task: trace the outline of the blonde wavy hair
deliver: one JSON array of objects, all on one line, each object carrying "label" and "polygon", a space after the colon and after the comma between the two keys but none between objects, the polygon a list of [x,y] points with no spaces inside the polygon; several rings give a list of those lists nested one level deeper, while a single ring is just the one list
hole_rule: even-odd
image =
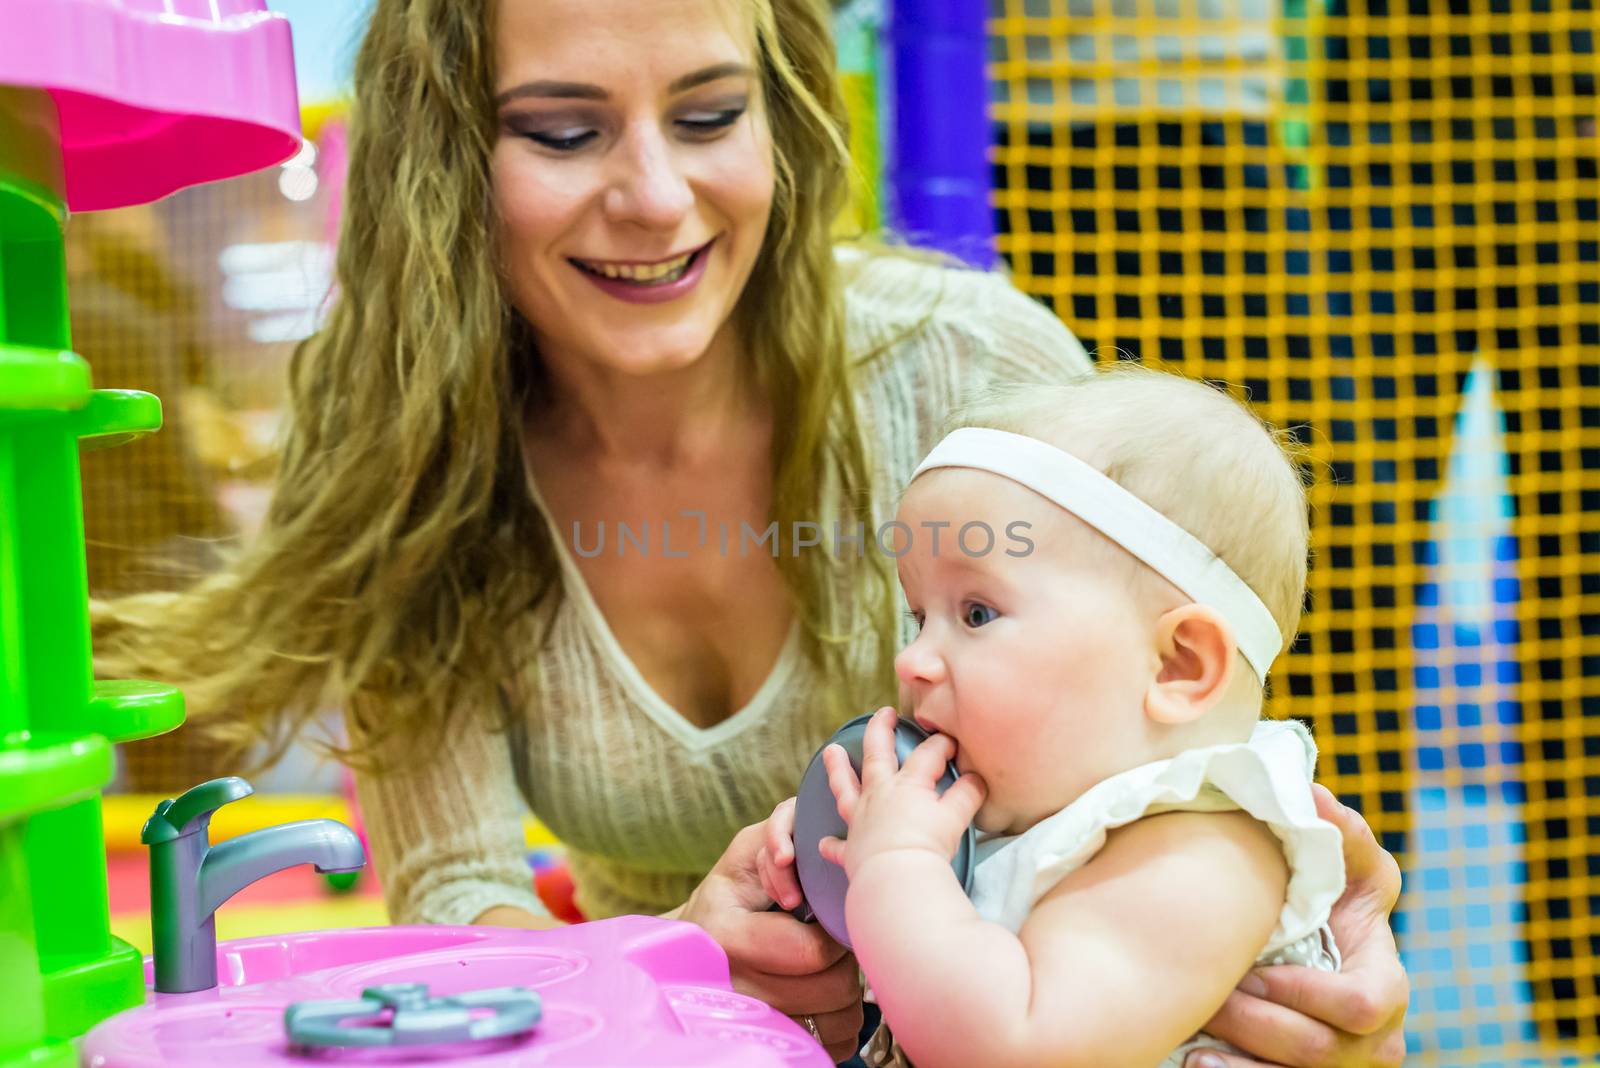
[{"label": "blonde wavy hair", "polygon": [[[214,733],[271,761],[321,711],[338,705],[355,713],[346,758],[407,760],[425,753],[466,709],[521,714],[511,690],[541,640],[528,625],[561,596],[555,547],[529,496],[520,445],[522,414],[541,386],[529,331],[507,302],[495,266],[489,163],[495,132],[491,0],[378,0],[355,65],[348,183],[336,264],[338,295],[323,329],[296,349],[290,368],[290,424],[263,530],[225,567],[182,592],[143,594],[93,606],[98,674],[154,677],[180,686]],[[758,381],[779,403],[772,452],[774,491],[771,517],[783,531],[844,501],[843,520],[869,519],[869,453],[852,399],[842,291],[830,228],[845,195],[848,166],[846,123],[825,0],[744,0],[753,17],[777,174],[767,239],[733,315]],[[831,680],[851,680],[844,653],[865,626],[876,639],[882,669],[820,697],[834,722],[893,694],[894,579],[877,553],[847,564],[824,552],[777,559],[806,632],[806,651]]]}]

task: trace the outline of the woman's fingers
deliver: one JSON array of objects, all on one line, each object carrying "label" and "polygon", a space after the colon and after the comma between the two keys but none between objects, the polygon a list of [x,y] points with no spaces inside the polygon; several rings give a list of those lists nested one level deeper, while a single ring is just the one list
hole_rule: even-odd
[{"label": "woman's fingers", "polygon": [[1386,919],[1398,900],[1401,888],[1400,868],[1394,858],[1378,844],[1370,827],[1360,814],[1340,803],[1328,788],[1315,783],[1312,788],[1318,815],[1334,824],[1342,833],[1347,886],[1346,897],[1364,898],[1368,908],[1380,912]]},{"label": "woman's fingers", "polygon": [[758,858],[764,834],[761,825],[751,825],[739,831],[717,864],[676,913],[677,918],[700,925],[723,949],[735,974],[744,971],[802,976],[827,969],[844,956],[847,950],[831,939],[819,925],[802,923],[785,913],[768,910],[772,899],[765,893],[760,880]]},{"label": "woman's fingers", "polygon": [[[862,1009],[859,1004],[855,1008],[822,1014],[811,1014],[813,1022],[816,1027],[818,1040],[835,1063],[847,1061],[857,1053],[860,1033],[863,1021]],[[802,1029],[807,1031],[804,1016],[790,1016]]]},{"label": "woman's fingers", "polygon": [[745,913],[714,932],[709,931],[725,951],[735,972],[806,979],[832,968],[848,955],[848,951],[836,942],[818,924],[804,924],[784,912],[762,911]]},{"label": "woman's fingers", "polygon": [[674,912],[677,918],[700,925],[721,947],[728,957],[734,988],[792,1016],[813,1015],[830,1053],[842,1061],[852,1052],[861,1021],[859,970],[854,958],[818,924],[803,924],[786,913],[767,910],[770,898],[763,894],[758,869],[766,829],[753,824],[737,833],[722,857],[682,907]]},{"label": "woman's fingers", "polygon": [[789,798],[779,804],[766,822],[764,842],[757,861],[763,888],[771,899],[785,909],[792,909],[799,905],[803,895],[797,877],[793,839],[795,799]]},{"label": "woman's fingers", "polygon": [[766,824],[766,841],[775,858],[779,858],[786,847],[792,860],[792,841],[795,818],[796,798],[790,797],[779,803],[773,811]]},{"label": "woman's fingers", "polygon": [[1372,1036],[1397,1022],[1407,1003],[1409,991],[1402,970],[1396,969],[1392,975],[1387,969],[1371,967],[1370,958],[1355,957],[1344,962],[1345,970],[1336,973],[1291,966],[1264,967],[1255,971],[1252,977],[1261,984],[1260,997],[1319,1021],[1352,1036]]},{"label": "woman's fingers", "polygon": [[1281,1068],[1283,1067],[1244,1056],[1215,1049],[1196,1050],[1187,1055],[1182,1068]]},{"label": "woman's fingers", "polygon": [[840,818],[849,824],[862,787],[847,753],[842,746],[835,744],[827,746],[822,755],[830,788],[836,800],[837,810]]},{"label": "woman's fingers", "polygon": [[763,846],[758,863],[759,874],[763,890],[767,897],[784,909],[791,910],[800,904],[803,894],[800,888],[795,867],[792,862],[781,866],[770,858],[767,848]]},{"label": "woman's fingers", "polygon": [[798,1017],[807,1014],[817,1015],[859,1007],[862,995],[859,967],[852,955],[844,954],[827,968],[805,975],[785,975],[747,971],[742,980],[736,980],[735,985],[740,992],[759,997],[784,1014]]},{"label": "woman's fingers", "polygon": [[[1236,1046],[1261,1063],[1284,1065],[1293,1068],[1332,1068],[1350,1063],[1339,1059],[1341,1048],[1340,1036],[1332,1027],[1276,1004],[1235,990],[1203,1028],[1207,1034]],[[1187,1057],[1185,1068],[1195,1068],[1197,1053]]]},{"label": "woman's fingers", "polygon": [[1332,909],[1328,922],[1343,958],[1339,974],[1298,975],[1299,969],[1263,969],[1261,974],[1267,985],[1266,997],[1304,1012],[1350,1034],[1365,1037],[1373,1048],[1403,1044],[1403,1020],[1409,1001],[1409,983],[1397,949],[1389,919],[1400,890],[1400,871],[1393,857],[1380,847],[1362,816],[1339,803],[1325,787],[1313,786],[1318,814],[1341,829],[1347,878],[1345,891]]},{"label": "woman's fingers", "polygon": [[807,1014],[813,1018],[821,1042],[835,1061],[845,1060],[855,1052],[855,1046],[862,1024],[861,991],[858,966],[853,956],[844,956],[828,968],[807,976],[778,975],[749,972],[734,975],[734,988],[743,994],[758,998],[789,1016],[803,1027],[803,1019]]},{"label": "woman's fingers", "polygon": [[[1398,1015],[1392,1024],[1375,1028],[1371,1033],[1357,1033],[1334,1026],[1282,1004],[1235,990],[1204,1028],[1206,1033],[1241,1048],[1248,1057],[1225,1065],[1277,1064],[1295,1068],[1400,1068],[1405,1051],[1403,1030],[1398,1026]],[[1282,966],[1255,973],[1271,982],[1265,973],[1274,971],[1279,979],[1287,972],[1314,972],[1310,969]],[[1196,1054],[1187,1059],[1185,1068],[1196,1068]],[[1340,974],[1315,972],[1319,975],[1339,979]]]}]

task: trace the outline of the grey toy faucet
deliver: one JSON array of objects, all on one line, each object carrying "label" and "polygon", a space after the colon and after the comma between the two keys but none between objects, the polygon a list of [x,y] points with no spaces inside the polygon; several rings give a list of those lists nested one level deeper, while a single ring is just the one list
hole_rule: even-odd
[{"label": "grey toy faucet", "polygon": [[353,871],[365,865],[365,853],[358,837],[346,825],[330,819],[301,820],[247,833],[212,847],[209,842],[209,821],[219,807],[255,792],[249,783],[238,777],[223,777],[195,786],[176,799],[162,800],[143,828],[141,840],[149,849],[155,991],[180,994],[217,986],[215,910],[245,886],[282,869],[309,861],[321,872]]}]

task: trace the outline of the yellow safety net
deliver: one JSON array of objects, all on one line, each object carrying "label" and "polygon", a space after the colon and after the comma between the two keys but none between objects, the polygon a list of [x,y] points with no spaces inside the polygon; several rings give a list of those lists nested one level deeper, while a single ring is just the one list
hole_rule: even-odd
[{"label": "yellow safety net", "polygon": [[1597,1051],[1600,873],[1600,189],[1595,97],[1597,14],[1587,0],[1062,0],[989,0],[993,199],[1002,250],[1019,285],[1049,303],[1101,359],[1137,358],[1231,385],[1273,423],[1295,428],[1313,457],[1313,561],[1304,631],[1277,677],[1272,709],[1310,721],[1322,749],[1321,779],[1364,814],[1404,867],[1407,885],[1395,923],[1415,991],[1406,1029],[1416,1064],[1591,1062]]}]

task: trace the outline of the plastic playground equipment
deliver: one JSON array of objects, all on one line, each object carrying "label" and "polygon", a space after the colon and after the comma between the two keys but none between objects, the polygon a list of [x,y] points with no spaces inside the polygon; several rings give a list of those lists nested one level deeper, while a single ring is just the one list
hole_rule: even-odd
[{"label": "plastic playground equipment", "polygon": [[171,688],[135,682],[93,682],[91,670],[78,449],[116,444],[160,427],[160,404],[150,394],[92,389],[88,363],[70,350],[62,234],[67,211],[116,207],[160,197],[184,185],[246,172],[284,158],[296,149],[298,121],[288,24],[255,0],[0,0],[0,267],[0,651],[0,942],[0,970],[7,996],[0,1003],[0,1064],[40,1066],[76,1063],[68,1040],[144,997],[143,966],[136,951],[110,935],[99,793],[114,772],[110,745],[166,732],[183,721],[182,696]]},{"label": "plastic playground equipment", "polygon": [[78,449],[116,444],[160,428],[160,401],[146,393],[92,389],[89,364],[70,349],[62,233],[68,211],[136,205],[192,184],[246,173],[291,157],[301,144],[289,26],[259,0],[0,0],[0,361],[0,990],[0,1067],[123,1066],[305,1063],[395,1045],[408,1064],[472,1058],[480,1064],[826,1067],[828,1056],[801,1028],[766,1005],[732,992],[726,958],[708,935],[689,924],[631,916],[544,933],[471,928],[369,928],[215,942],[214,910],[242,887],[286,865],[311,862],[324,871],[352,870],[365,861],[358,835],[332,819],[258,829],[213,846],[207,829],[215,809],[251,791],[241,779],[214,779],[156,807],[141,836],[151,855],[155,956],[148,961],[110,933],[100,791],[113,777],[112,744],[168,732],[184,720],[181,693],[153,683],[93,681]]},{"label": "plastic playground equipment", "polygon": [[242,939],[217,947],[220,987],[191,994],[153,994],[149,1005],[112,1017],[82,1040],[83,1063],[103,1068],[210,1068],[219,1063],[247,1066],[365,1063],[444,1064],[471,1057],[473,1065],[624,1066],[657,1068],[826,1068],[832,1061],[802,1029],[760,1001],[734,993],[728,986],[728,964],[719,947],[696,926],[649,917],[629,916],[541,932],[478,927],[387,927]]}]

